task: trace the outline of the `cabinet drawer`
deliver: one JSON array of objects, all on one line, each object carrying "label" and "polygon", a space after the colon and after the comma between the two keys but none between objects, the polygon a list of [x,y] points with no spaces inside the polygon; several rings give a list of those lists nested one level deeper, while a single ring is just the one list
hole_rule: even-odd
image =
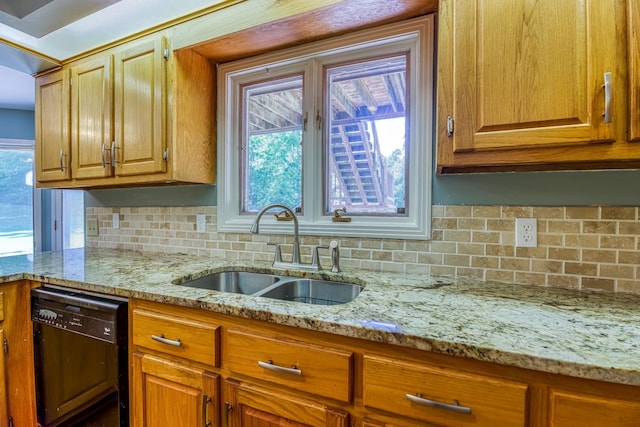
[{"label": "cabinet drawer", "polygon": [[553,389],[550,389],[550,417],[549,426],[554,427],[568,427],[572,426],[589,427],[605,426],[628,427],[638,426],[640,418],[640,402],[621,400],[602,396],[593,396],[585,394]]},{"label": "cabinet drawer", "polygon": [[290,387],[299,390],[349,403],[352,395],[353,352],[334,349],[292,340],[279,336],[266,337],[250,331],[229,329],[225,345],[223,363],[225,367],[236,373]]},{"label": "cabinet drawer", "polygon": [[219,326],[205,323],[187,318],[175,317],[160,313],[135,309],[132,316],[133,328],[133,344],[139,346],[173,355],[214,367],[218,367]]},{"label": "cabinet drawer", "polygon": [[364,355],[364,374],[363,401],[366,407],[378,409],[440,425],[505,427],[526,425],[527,385],[520,383],[419,364]]}]

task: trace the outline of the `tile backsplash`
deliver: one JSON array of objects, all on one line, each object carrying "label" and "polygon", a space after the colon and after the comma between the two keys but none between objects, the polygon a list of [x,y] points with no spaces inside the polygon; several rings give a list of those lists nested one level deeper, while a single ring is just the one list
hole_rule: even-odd
[{"label": "tile backsplash", "polygon": [[[485,281],[507,282],[569,288],[640,293],[640,224],[638,207],[531,207],[509,206],[432,206],[432,237],[430,241],[363,238],[340,238],[341,266],[374,270],[462,277]],[[124,208],[89,207],[86,211],[87,219],[99,219],[99,236],[87,238],[87,246],[128,249],[147,252],[186,253],[245,261],[272,261],[274,248],[266,242],[281,242],[284,259],[291,253],[292,236],[217,232],[217,208],[201,207],[146,207]],[[515,218],[537,218],[538,246],[533,248],[515,247]],[[325,245],[333,238],[301,235],[301,252],[304,262],[310,262],[311,247],[318,244]],[[206,214],[206,232],[196,232],[196,214]],[[112,223],[113,213],[120,213],[120,228],[114,229]],[[321,258],[323,266],[331,265],[328,254]]]}]

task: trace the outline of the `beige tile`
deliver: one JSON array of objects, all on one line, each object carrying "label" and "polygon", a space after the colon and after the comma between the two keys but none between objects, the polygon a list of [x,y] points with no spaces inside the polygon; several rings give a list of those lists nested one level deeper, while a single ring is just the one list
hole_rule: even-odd
[{"label": "beige tile", "polygon": [[514,231],[515,223],[513,219],[487,219],[487,230],[492,231]]},{"label": "beige tile", "polygon": [[435,229],[456,229],[457,227],[457,219],[453,218],[444,218],[442,219],[434,219],[432,222],[432,228]]},{"label": "beige tile", "polygon": [[445,266],[440,266],[432,265],[431,268],[431,273],[433,276],[454,277],[455,275],[455,267]]},{"label": "beige tile", "polygon": [[561,275],[556,275],[549,274],[547,277],[547,285],[553,287],[565,288],[578,289],[580,286],[580,278],[575,276]]},{"label": "beige tile", "polygon": [[640,265],[640,251],[619,251],[618,254],[618,263],[625,264],[631,264]]},{"label": "beige tile", "polygon": [[609,291],[611,292],[615,290],[615,281],[611,279],[607,279],[588,277],[581,277],[581,289],[602,290]]},{"label": "beige tile", "polygon": [[617,225],[615,221],[584,221],[582,229],[583,233],[604,234],[616,234],[616,225]]},{"label": "beige tile", "polygon": [[503,256],[510,257],[514,256],[515,252],[514,247],[510,245],[492,245],[488,244],[485,249],[486,255],[491,256]]},{"label": "beige tile", "polygon": [[602,236],[600,238],[600,247],[604,249],[623,249],[630,250],[635,249],[636,246],[635,237],[626,236],[624,237]]},{"label": "beige tile", "polygon": [[418,263],[421,264],[428,264],[439,265],[443,264],[443,261],[444,255],[440,253],[418,253]]},{"label": "beige tile", "polygon": [[517,206],[503,206],[501,210],[501,217],[506,218],[529,218],[533,216],[533,207]]},{"label": "beige tile", "polygon": [[540,219],[565,219],[565,207],[533,207],[533,217]]},{"label": "beige tile", "polygon": [[478,268],[484,268],[497,269],[499,266],[499,258],[497,257],[475,256],[471,256],[471,266]]},{"label": "beige tile", "polygon": [[537,259],[547,259],[547,247],[515,247],[515,256],[517,257]]},{"label": "beige tile", "polygon": [[546,285],[546,275],[539,273],[520,272],[516,272],[515,278],[515,282],[519,284],[534,285],[542,286]]},{"label": "beige tile", "polygon": [[549,258],[555,260],[578,261],[580,260],[580,250],[571,248],[555,248],[551,247],[553,248],[549,248]]},{"label": "beige tile", "polygon": [[515,283],[515,272],[506,270],[487,270],[485,274],[485,278],[489,281],[493,281],[511,283]]},{"label": "beige tile", "polygon": [[566,207],[566,219],[600,219],[600,207]]},{"label": "beige tile", "polygon": [[412,263],[416,263],[418,259],[418,254],[417,252],[405,251],[393,251],[392,258],[393,261],[396,262],[403,263],[407,262]]},{"label": "beige tile", "polygon": [[609,264],[601,264],[599,267],[599,276],[609,278],[633,279],[635,276],[635,270],[634,266],[627,265]]},{"label": "beige tile", "polygon": [[531,267],[531,263],[529,259],[511,258],[500,258],[500,268],[507,270],[522,271],[530,271]]},{"label": "beige tile", "polygon": [[595,276],[597,275],[598,265],[595,263],[586,263],[568,262],[564,262],[564,273],[567,274],[574,275]]},{"label": "beige tile", "polygon": [[500,218],[501,214],[501,210],[500,206],[473,206],[472,209],[472,217],[477,218]]},{"label": "beige tile", "polygon": [[457,250],[458,254],[471,255],[485,255],[485,245],[478,243],[458,243]]},{"label": "beige tile", "polygon": [[458,221],[458,226],[460,229],[471,230],[484,230],[486,221],[484,219],[480,219],[472,218],[474,219],[466,218],[460,218]]},{"label": "beige tile", "polygon": [[618,224],[618,230],[619,234],[632,234],[637,236],[640,235],[640,222],[636,221],[620,221]]},{"label": "beige tile", "polygon": [[599,248],[599,236],[595,235],[568,234],[564,236],[564,245],[568,247],[583,248]]},{"label": "beige tile", "polygon": [[614,250],[602,250],[582,249],[582,261],[585,262],[608,263],[612,263],[616,262],[616,256],[617,252]]},{"label": "beige tile", "polygon": [[560,233],[564,234],[571,233],[580,233],[581,229],[581,224],[579,221],[557,220],[548,220],[547,223],[547,231],[550,233]]},{"label": "beige tile", "polygon": [[444,235],[444,240],[451,242],[471,242],[471,231],[449,230],[445,230]]},{"label": "beige tile", "polygon": [[472,234],[471,241],[475,243],[500,243],[500,233],[496,232],[487,232],[474,231]]},{"label": "beige tile", "polygon": [[371,258],[372,260],[383,261],[391,261],[392,259],[392,252],[390,251],[380,251],[375,250],[371,251]]},{"label": "beige tile", "polygon": [[544,273],[561,273],[563,270],[563,262],[559,261],[545,260],[532,260],[531,265],[531,270],[535,272]]},{"label": "beige tile", "polygon": [[619,292],[631,293],[640,294],[640,280],[618,280],[617,283],[616,291]]},{"label": "beige tile", "polygon": [[484,280],[484,269],[470,268],[462,267],[456,268],[456,276],[462,278],[474,280]]},{"label": "beige tile", "polygon": [[449,218],[455,217],[456,218],[471,218],[471,211],[472,211],[470,206],[445,206],[445,216]]},{"label": "beige tile", "polygon": [[470,266],[471,257],[466,255],[452,255],[448,254],[444,256],[444,264],[450,266],[457,266],[466,267]]},{"label": "beige tile", "polygon": [[605,206],[601,208],[601,218],[604,219],[632,220],[637,220],[637,209],[634,207],[609,207]]}]

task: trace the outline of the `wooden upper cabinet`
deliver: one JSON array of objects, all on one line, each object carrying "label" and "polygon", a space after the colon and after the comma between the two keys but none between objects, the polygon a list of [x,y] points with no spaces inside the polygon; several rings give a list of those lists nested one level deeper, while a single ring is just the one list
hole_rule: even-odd
[{"label": "wooden upper cabinet", "polygon": [[71,68],[71,126],[72,156],[72,176],[77,179],[98,178],[112,175],[110,155],[111,137],[112,95],[112,58],[109,54],[85,61]]},{"label": "wooden upper cabinet", "polygon": [[116,52],[115,57],[114,111],[115,169],[117,175],[135,175],[164,172],[167,168],[166,158],[169,154],[164,152],[166,145],[166,71],[165,63],[169,54],[165,50],[165,38],[159,37]]},{"label": "wooden upper cabinet", "polygon": [[153,35],[65,64],[64,70],[37,77],[36,127],[37,186],[42,187],[82,188],[177,183],[192,183],[211,184],[215,182],[215,66],[205,58],[189,49],[170,52],[167,38],[161,35]]},{"label": "wooden upper cabinet", "polygon": [[69,83],[68,70],[60,70],[40,76],[35,80],[36,88],[35,130],[36,142],[36,178],[38,182],[46,182],[66,180],[70,178],[70,150],[69,127]]},{"label": "wooden upper cabinet", "polygon": [[628,0],[628,37],[629,43],[628,45],[629,55],[630,109],[630,115],[629,122],[630,134],[629,139],[633,141],[640,141],[640,3],[636,0]]},{"label": "wooden upper cabinet", "polygon": [[640,157],[640,152],[629,153],[624,135],[626,127],[626,90],[624,9],[620,2],[597,0],[586,2],[540,0],[462,1],[444,0],[440,2],[440,19],[438,75],[438,165],[441,172],[458,167],[479,166],[565,164],[627,159],[629,155]]}]

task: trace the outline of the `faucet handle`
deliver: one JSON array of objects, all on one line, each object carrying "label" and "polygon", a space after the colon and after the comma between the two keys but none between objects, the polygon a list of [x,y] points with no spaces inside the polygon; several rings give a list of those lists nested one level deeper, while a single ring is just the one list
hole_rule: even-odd
[{"label": "faucet handle", "polygon": [[321,249],[329,249],[329,247],[327,246],[314,246],[313,248],[312,255],[312,259],[311,266],[320,270],[322,269],[320,262],[318,250]]},{"label": "faucet handle", "polygon": [[278,262],[282,262],[281,249],[280,244],[278,243],[274,243],[268,242],[267,245],[271,245],[275,246],[275,254],[274,263]]},{"label": "faucet handle", "polygon": [[336,273],[340,272],[339,259],[340,255],[339,254],[339,245],[338,241],[334,240],[332,240],[329,244],[329,248],[331,249],[331,253],[332,265],[331,272]]}]

